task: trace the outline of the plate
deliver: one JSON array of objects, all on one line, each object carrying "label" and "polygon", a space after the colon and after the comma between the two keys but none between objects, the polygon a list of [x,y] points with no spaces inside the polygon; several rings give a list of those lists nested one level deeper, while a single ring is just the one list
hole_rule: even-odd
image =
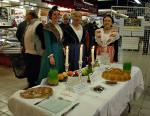
[{"label": "plate", "polygon": [[108,84],[113,85],[117,84],[117,81],[113,81],[109,80],[111,81],[107,80],[109,81],[105,81],[107,85]]}]

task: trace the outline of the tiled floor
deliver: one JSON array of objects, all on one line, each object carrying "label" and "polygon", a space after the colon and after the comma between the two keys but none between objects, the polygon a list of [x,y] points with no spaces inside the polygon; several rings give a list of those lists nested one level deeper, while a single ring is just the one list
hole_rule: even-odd
[{"label": "tiled floor", "polygon": [[[150,55],[142,55],[142,53],[137,51],[121,51],[119,57],[120,55],[120,60],[119,62],[121,63],[125,61],[132,61],[132,64],[137,66],[141,68],[143,73],[145,85],[145,91],[144,91],[142,96],[137,101],[133,101],[131,104],[131,111],[128,115],[126,111],[121,115],[124,116],[150,116],[150,76],[149,78],[150,72]],[[16,91],[20,89],[26,88],[27,84],[25,79],[18,79],[15,77],[13,72],[11,68],[0,66],[0,116],[12,116],[11,112],[8,110],[7,103],[9,96],[10,96]]]},{"label": "tiled floor", "polygon": [[11,68],[7,67],[0,66],[0,116],[12,116],[11,112],[8,109],[7,103],[9,96],[10,96],[16,91],[20,89],[21,89],[25,88],[27,84],[25,79],[17,79],[14,74]]}]

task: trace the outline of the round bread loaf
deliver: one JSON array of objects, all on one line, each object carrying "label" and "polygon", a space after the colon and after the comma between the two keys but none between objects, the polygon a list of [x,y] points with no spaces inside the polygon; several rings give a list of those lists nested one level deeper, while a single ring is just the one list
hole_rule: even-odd
[{"label": "round bread loaf", "polygon": [[127,81],[131,79],[131,77],[129,73],[125,72],[121,69],[117,68],[112,68],[111,70],[107,70],[102,73],[102,78],[107,79],[105,80],[116,81]]}]

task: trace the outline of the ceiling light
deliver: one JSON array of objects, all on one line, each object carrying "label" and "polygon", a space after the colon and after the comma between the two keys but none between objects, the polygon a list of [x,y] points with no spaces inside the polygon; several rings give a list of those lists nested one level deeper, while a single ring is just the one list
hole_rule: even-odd
[{"label": "ceiling light", "polygon": [[20,0],[11,0],[9,1],[16,2],[20,2]]},{"label": "ceiling light", "polygon": [[9,3],[9,1],[7,0],[2,0],[1,2],[5,3]]},{"label": "ceiling light", "polygon": [[30,2],[29,4],[32,6],[37,6],[37,4],[35,3]]},{"label": "ceiling light", "polygon": [[51,8],[55,5],[48,4],[48,8]]},{"label": "ceiling light", "polygon": [[86,0],[83,0],[84,3],[90,5],[94,5],[90,3],[85,1]]},{"label": "ceiling light", "polygon": [[33,7],[31,7],[31,10],[35,10],[35,8]]},{"label": "ceiling light", "polygon": [[142,3],[138,0],[134,0],[137,4],[141,4]]},{"label": "ceiling light", "polygon": [[57,8],[61,11],[71,11],[71,9],[62,7]]}]

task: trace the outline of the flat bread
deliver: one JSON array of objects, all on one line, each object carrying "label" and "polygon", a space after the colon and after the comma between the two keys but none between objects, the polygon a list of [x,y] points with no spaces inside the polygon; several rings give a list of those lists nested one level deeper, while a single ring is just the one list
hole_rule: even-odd
[{"label": "flat bread", "polygon": [[49,87],[35,87],[37,88],[32,88],[28,89],[21,93],[20,94],[21,97],[28,99],[41,98],[43,98],[51,96],[53,93],[53,89]]}]

